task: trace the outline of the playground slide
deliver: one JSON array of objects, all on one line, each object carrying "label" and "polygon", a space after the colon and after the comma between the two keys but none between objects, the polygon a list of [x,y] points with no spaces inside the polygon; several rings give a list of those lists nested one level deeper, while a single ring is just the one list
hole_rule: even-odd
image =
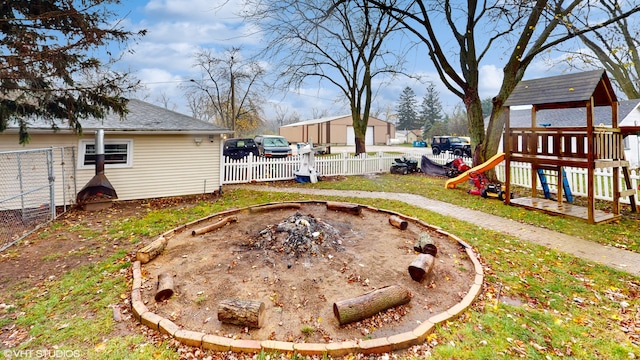
[{"label": "playground slide", "polygon": [[491,169],[504,160],[504,153],[498,153],[484,163],[470,169],[466,171],[460,175],[454,178],[448,180],[445,185],[447,189],[455,189],[456,185],[468,180],[470,178],[470,174],[476,172],[482,173],[483,172]]}]

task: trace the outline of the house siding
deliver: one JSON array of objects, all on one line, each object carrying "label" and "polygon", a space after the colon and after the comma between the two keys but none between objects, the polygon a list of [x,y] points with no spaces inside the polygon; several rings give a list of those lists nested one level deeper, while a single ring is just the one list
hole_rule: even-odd
[{"label": "house siding", "polygon": [[[132,140],[132,167],[114,168],[105,165],[105,174],[116,191],[119,200],[127,200],[186,195],[208,193],[212,193],[220,188],[221,139],[219,135],[213,136],[213,142],[205,135],[160,134],[156,135],[113,134],[105,133],[105,141],[119,139]],[[71,146],[76,147],[76,163],[78,160],[78,147],[82,139],[93,140],[93,134],[80,137],[72,134],[32,134],[31,142],[26,146],[17,145],[17,134],[0,133],[0,151]],[[75,192],[79,191],[95,174],[95,167],[87,169],[76,169],[76,189],[68,189],[67,194],[71,193],[71,200],[67,199],[68,204],[75,201]],[[61,206],[63,202],[61,185],[63,181],[56,181],[56,203]],[[54,161],[60,163],[59,152],[55,152]],[[198,136],[202,141],[198,146],[193,140]],[[56,173],[56,179],[61,179],[62,174]],[[73,173],[64,175],[73,179]],[[68,162],[72,159],[64,159]]]}]

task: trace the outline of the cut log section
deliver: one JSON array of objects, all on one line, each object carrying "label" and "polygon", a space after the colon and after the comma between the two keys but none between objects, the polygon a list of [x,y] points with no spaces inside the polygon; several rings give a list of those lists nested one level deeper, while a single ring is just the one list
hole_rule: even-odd
[{"label": "cut log section", "polygon": [[333,304],[333,311],[340,325],[344,325],[353,322],[365,319],[387,309],[400,305],[407,304],[411,298],[411,293],[400,286],[396,285],[392,285],[369,292],[355,298],[338,301]]},{"label": "cut log section", "polygon": [[279,204],[266,205],[260,206],[250,207],[249,210],[250,213],[255,213],[274,210],[283,209],[299,209],[301,208],[301,204],[297,203],[281,203]]},{"label": "cut log section", "polygon": [[219,221],[213,224],[197,229],[192,231],[192,236],[194,236],[206,233],[215,230],[224,226],[229,223],[233,222],[237,222],[238,220],[237,216],[228,216],[230,217],[226,217]]},{"label": "cut log section", "polygon": [[345,212],[356,215],[361,215],[362,211],[361,205],[348,203],[332,202],[328,201],[326,204],[327,209]]},{"label": "cut log section", "polygon": [[408,271],[411,277],[414,281],[421,282],[430,272],[431,274],[435,261],[435,257],[429,254],[419,254],[415,260],[408,266]]},{"label": "cut log section", "polygon": [[258,328],[262,327],[264,320],[264,312],[265,306],[263,302],[250,300],[232,299],[226,299],[219,302],[218,307],[218,319],[220,322],[233,324],[247,327]]},{"label": "cut log section", "polygon": [[421,232],[414,246],[414,251],[425,254],[429,254],[435,257],[437,254],[437,248],[433,240],[429,234],[425,232]]},{"label": "cut log section", "polygon": [[401,229],[402,230],[406,230],[408,226],[408,222],[405,220],[399,217],[399,216],[394,215],[389,217],[389,223],[397,228]]},{"label": "cut log section", "polygon": [[158,275],[157,290],[155,297],[155,301],[160,302],[169,299],[173,295],[174,291],[174,282],[173,275],[168,273],[162,273]]},{"label": "cut log section", "polygon": [[168,240],[164,236],[160,236],[160,237],[151,243],[136,252],[136,259],[142,263],[147,263],[152,260],[160,254],[166,247]]}]

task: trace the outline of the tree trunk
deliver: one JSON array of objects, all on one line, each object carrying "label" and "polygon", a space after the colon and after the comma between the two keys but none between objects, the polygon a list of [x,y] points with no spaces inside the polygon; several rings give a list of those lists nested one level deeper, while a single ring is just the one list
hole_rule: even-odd
[{"label": "tree trunk", "polygon": [[[494,106],[487,130],[487,134],[483,146],[481,159],[483,162],[495,155],[498,151],[501,141],[503,141],[504,128],[506,121],[506,109],[502,105],[503,101],[497,98],[494,98]],[[496,180],[496,176],[494,176],[494,172],[491,172],[486,175],[493,181]]]},{"label": "tree trunk", "polygon": [[326,204],[327,209],[332,210],[340,211],[350,213],[356,215],[360,215],[362,211],[361,206],[357,204],[344,203],[327,201]]},{"label": "tree trunk", "polygon": [[174,291],[174,286],[173,275],[168,273],[162,273],[158,275],[157,290],[155,296],[155,301],[160,302],[169,299],[173,295]]},{"label": "tree trunk", "polygon": [[[465,96],[464,101],[467,114],[468,127],[469,129],[471,140],[471,148],[473,152],[478,145],[483,143],[485,139],[485,131],[484,118],[482,114],[482,101],[476,91],[467,90],[469,91],[465,91]],[[476,157],[474,155],[474,166],[478,165],[482,162],[476,164],[475,161]],[[480,161],[485,162],[481,157]]]},{"label": "tree trunk", "polygon": [[408,270],[411,277],[414,281],[421,282],[425,277],[427,275],[432,272],[433,267],[435,262],[434,256],[427,254],[419,254],[415,260],[409,265]]},{"label": "tree trunk", "polygon": [[147,263],[152,260],[160,254],[166,247],[168,240],[164,236],[160,236],[160,237],[151,243],[139,250],[136,255],[136,259],[142,263]]},{"label": "tree trunk", "polygon": [[366,152],[366,134],[371,105],[373,100],[371,68],[370,63],[366,62],[363,64],[364,70],[361,84],[352,83],[349,85],[351,96],[348,96],[350,103],[352,122],[354,128],[355,144],[355,154],[358,155]]},{"label": "tree trunk", "polygon": [[192,236],[194,236],[206,233],[217,229],[222,227],[231,222],[237,222],[238,219],[237,216],[228,216],[230,217],[226,217],[219,221],[213,224],[197,229],[192,231]]},{"label": "tree trunk", "polygon": [[394,215],[389,217],[389,223],[394,226],[402,230],[406,230],[408,226],[408,222],[405,220],[399,217],[399,216]]},{"label": "tree trunk", "polygon": [[411,297],[410,292],[397,285],[392,285],[375,290],[364,294],[358,297],[339,301],[334,303],[333,308],[334,313],[340,325],[342,325],[361,320],[374,315],[389,308],[408,303]]},{"label": "tree trunk", "polygon": [[414,251],[425,254],[429,254],[436,257],[437,252],[437,248],[433,240],[429,234],[425,232],[420,233],[416,242],[414,245]]},{"label": "tree trunk", "polygon": [[250,300],[232,299],[226,299],[219,302],[218,307],[218,319],[220,322],[249,327],[254,328],[259,328],[262,326],[264,319],[264,312],[265,306],[263,302]]}]

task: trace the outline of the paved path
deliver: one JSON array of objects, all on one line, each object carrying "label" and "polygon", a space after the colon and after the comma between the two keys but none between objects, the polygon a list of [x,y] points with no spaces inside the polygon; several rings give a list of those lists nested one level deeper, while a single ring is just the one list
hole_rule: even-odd
[{"label": "paved path", "polygon": [[[416,194],[379,192],[291,188],[287,188],[264,186],[246,186],[252,190],[275,192],[302,193],[315,195],[369,198],[376,198],[400,201],[447,216],[471,223],[484,228],[510,235],[537,244],[561,251],[578,257],[607,265],[611,267],[636,275],[640,275],[640,253],[633,252],[599,244],[547,229],[525,224],[501,217],[435,200],[426,198]],[[234,185],[229,187],[243,187],[243,185]]]}]

